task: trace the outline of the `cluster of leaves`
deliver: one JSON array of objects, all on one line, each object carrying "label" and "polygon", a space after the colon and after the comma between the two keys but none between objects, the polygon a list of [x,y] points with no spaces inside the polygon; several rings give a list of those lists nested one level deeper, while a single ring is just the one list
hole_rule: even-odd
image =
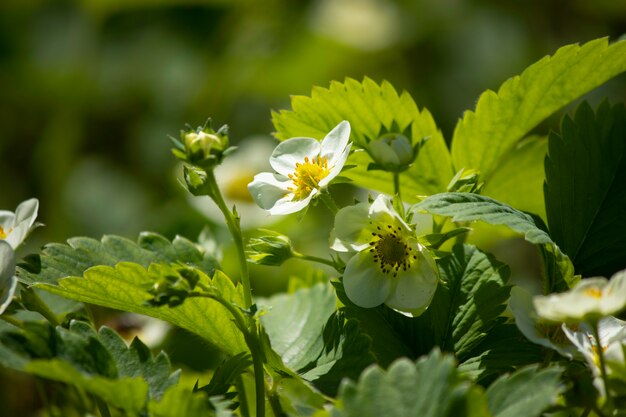
[{"label": "cluster of leaves", "polygon": [[[148,232],[135,242],[119,237],[69,239],[68,244],[50,244],[38,255],[27,258],[18,271],[20,281],[40,294],[57,318],[58,326],[40,322],[13,305],[11,323],[0,335],[0,364],[63,384],[86,399],[83,412],[98,408],[101,414],[172,416],[228,415],[325,416],[538,416],[546,410],[579,406],[562,400],[573,383],[563,366],[546,360],[546,350],[526,340],[505,313],[511,287],[509,267],[471,242],[457,243],[437,262],[442,280],[427,311],[419,317],[407,317],[383,305],[365,310],[349,301],[340,281],[319,283],[263,299],[246,308],[242,286],[224,274],[217,260],[194,243],[178,237],[172,241]],[[626,69],[626,42],[611,44],[602,39],[582,45],[565,46],[504,83],[498,92],[487,91],[480,97],[475,112],[467,111],[455,130],[450,150],[427,109],[420,110],[406,91],[399,95],[390,84],[351,80],[312,90],[311,97],[293,97],[291,110],[272,114],[279,140],[299,135],[321,138],[341,120],[350,120],[355,147],[363,149],[382,132],[399,131],[414,141],[426,138],[414,163],[398,177],[405,201],[445,222],[469,225],[476,221],[507,227],[536,247],[543,267],[543,292],[567,290],[582,275],[609,275],[626,265],[626,220],[620,210],[626,205],[626,111],[622,105],[601,104],[595,112],[587,103],[581,104],[573,117],[564,117],[560,131],[547,137],[530,133],[545,118]],[[184,386],[163,352],[155,356],[138,338],[128,346],[114,330],[104,327],[96,331],[85,316],[85,303],[151,316],[190,331],[221,351],[227,358],[204,387]],[[368,170],[372,161],[368,152],[358,151],[351,154],[346,174],[356,185],[392,194],[393,186],[389,172]],[[478,172],[481,193],[447,192],[456,172],[462,169]],[[259,391],[259,382],[266,392],[262,403],[252,401],[250,393]]]}]

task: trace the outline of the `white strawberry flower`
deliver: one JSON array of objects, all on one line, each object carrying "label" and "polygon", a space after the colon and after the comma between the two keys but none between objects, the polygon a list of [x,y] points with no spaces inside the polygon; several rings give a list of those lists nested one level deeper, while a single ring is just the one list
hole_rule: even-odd
[{"label": "white strawberry flower", "polygon": [[573,288],[566,292],[534,297],[533,302],[538,315],[543,319],[555,322],[576,323],[583,321],[595,322],[603,317],[616,314],[623,310],[626,306],[626,270],[622,270],[613,275],[610,281],[603,277],[586,278],[582,280]]},{"label": "white strawberry flower", "polygon": [[10,244],[5,241],[0,240],[0,314],[3,313],[11,302],[17,286],[17,278],[15,275],[15,266],[16,262],[14,252]]},{"label": "white strawberry flower", "polygon": [[321,142],[312,138],[300,137],[287,139],[279,144],[274,150],[270,158],[270,163],[276,173],[264,172],[256,175],[253,180],[248,186],[248,190],[258,205],[273,215],[294,213],[303,209],[339,175],[347,159],[351,146],[349,142],[350,126],[347,121],[341,121]]},{"label": "white strawberry flower", "polygon": [[38,199],[32,198],[19,204],[14,213],[4,210],[0,210],[0,239],[5,241],[15,250],[24,240],[32,230],[36,227],[35,220],[37,216],[38,208]]},{"label": "white strawberry flower", "polygon": [[375,307],[384,303],[390,308],[416,316],[425,311],[431,301],[438,284],[438,271],[435,261],[425,248],[418,243],[415,229],[405,222],[394,209],[389,196],[379,195],[372,204],[362,203],[341,209],[336,215],[335,222],[333,249],[339,252],[355,252],[347,263],[343,276],[343,283],[348,298],[358,306],[366,308]]}]

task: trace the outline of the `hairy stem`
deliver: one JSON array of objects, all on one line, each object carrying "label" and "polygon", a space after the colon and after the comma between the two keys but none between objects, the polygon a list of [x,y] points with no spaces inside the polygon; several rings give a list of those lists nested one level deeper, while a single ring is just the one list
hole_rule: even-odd
[{"label": "hairy stem", "polygon": [[233,238],[237,251],[241,274],[241,280],[244,290],[244,308],[249,308],[252,304],[251,286],[244,246],[240,225],[239,217],[234,215],[227,206],[216,182],[214,174],[212,170],[207,170],[207,183],[211,191],[209,195],[217,205],[220,210],[223,214],[228,228]]}]

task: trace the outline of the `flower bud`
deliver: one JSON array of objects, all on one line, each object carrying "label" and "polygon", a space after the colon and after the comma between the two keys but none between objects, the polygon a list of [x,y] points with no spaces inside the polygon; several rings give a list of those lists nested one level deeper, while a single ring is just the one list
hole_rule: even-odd
[{"label": "flower bud", "polygon": [[415,153],[410,141],[408,138],[401,134],[395,133],[387,133],[375,140],[371,141],[368,145],[368,150],[373,159],[378,166],[386,171],[399,172],[403,171],[408,168],[410,164],[414,161]]},{"label": "flower bud", "polygon": [[180,141],[173,139],[177,148],[172,150],[176,157],[188,163],[205,169],[214,167],[221,162],[229,146],[228,129],[225,124],[216,132],[211,128],[206,126],[195,129],[197,130],[181,131],[180,137]]},{"label": "flower bud", "polygon": [[278,266],[294,256],[290,239],[286,236],[274,231],[266,230],[261,231],[267,235],[257,238],[253,238],[249,241],[246,252],[247,257],[249,262],[256,264]]}]

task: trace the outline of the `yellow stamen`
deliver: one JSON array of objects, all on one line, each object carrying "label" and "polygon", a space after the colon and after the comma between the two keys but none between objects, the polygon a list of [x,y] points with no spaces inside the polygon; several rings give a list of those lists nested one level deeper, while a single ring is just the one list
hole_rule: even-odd
[{"label": "yellow stamen", "polygon": [[2,226],[0,226],[0,239],[6,239],[7,236],[11,233],[13,229],[11,227],[6,233]]},{"label": "yellow stamen", "polygon": [[309,196],[313,189],[319,189],[319,182],[329,174],[328,162],[327,158],[323,157],[312,158],[311,160],[306,156],[303,163],[296,163],[295,173],[287,175],[292,181],[295,187],[290,187],[289,191],[294,192],[294,200],[302,200]]},{"label": "yellow stamen", "polygon": [[592,287],[584,290],[584,294],[590,297],[599,299],[602,298],[603,293],[601,289],[593,287]]}]

